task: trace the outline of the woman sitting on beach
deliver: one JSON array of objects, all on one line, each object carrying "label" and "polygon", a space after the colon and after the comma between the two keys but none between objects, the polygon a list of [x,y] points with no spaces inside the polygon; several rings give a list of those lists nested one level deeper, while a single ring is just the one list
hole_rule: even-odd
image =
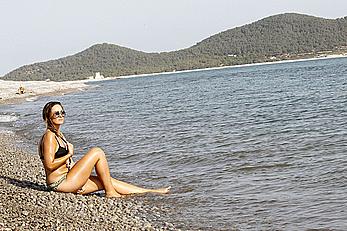
[{"label": "woman sitting on beach", "polygon": [[[105,191],[106,197],[118,197],[131,194],[152,192],[155,193],[168,193],[170,187],[157,189],[147,189],[135,186],[115,179],[111,177],[105,154],[102,149],[95,147],[88,151],[80,160],[75,163],[71,160],[74,153],[73,145],[66,140],[60,129],[61,126],[64,122],[65,116],[65,112],[60,102],[48,102],[43,109],[43,118],[46,123],[47,128],[40,141],[39,148],[39,153],[45,169],[47,186],[49,190],[61,192],[67,192],[83,194],[87,194],[101,190]],[[97,175],[91,175],[94,167],[96,171]]]}]

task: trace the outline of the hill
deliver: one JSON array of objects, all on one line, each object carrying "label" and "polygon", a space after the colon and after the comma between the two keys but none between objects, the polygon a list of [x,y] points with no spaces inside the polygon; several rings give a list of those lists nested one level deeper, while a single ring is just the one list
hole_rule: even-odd
[{"label": "hill", "polygon": [[56,81],[83,79],[93,76],[95,72],[101,72],[105,77],[116,76],[182,70],[259,62],[317,56],[331,52],[347,52],[347,17],[336,19],[327,19],[292,13],[271,16],[250,24],[228,30],[212,36],[189,48],[171,52],[155,53],[147,53],[111,44],[97,44],[77,54],[54,60],[23,66],[5,75],[2,79],[15,80],[41,80],[50,79]]},{"label": "hill", "polygon": [[299,54],[311,52],[316,53],[322,51],[333,50],[338,48],[342,48],[347,45],[347,17],[335,20],[319,18],[311,16],[296,14],[282,14],[280,15],[271,16],[251,24],[222,32],[207,39],[190,48],[199,53],[212,54],[220,56],[231,54],[235,55],[259,57],[275,56],[287,54]]}]

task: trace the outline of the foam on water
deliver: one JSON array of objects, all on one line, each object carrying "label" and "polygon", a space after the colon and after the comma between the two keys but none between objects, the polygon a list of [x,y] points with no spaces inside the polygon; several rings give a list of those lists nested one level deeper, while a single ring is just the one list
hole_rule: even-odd
[{"label": "foam on water", "polygon": [[37,96],[33,96],[33,97],[26,98],[25,100],[28,102],[32,102],[38,99],[38,97]]},{"label": "foam on water", "polygon": [[17,116],[13,115],[5,115],[7,114],[1,115],[0,113],[0,123],[7,123],[16,121],[18,118]]},{"label": "foam on water", "polygon": [[0,134],[14,134],[14,131],[10,130],[9,130],[6,128],[0,127]]}]

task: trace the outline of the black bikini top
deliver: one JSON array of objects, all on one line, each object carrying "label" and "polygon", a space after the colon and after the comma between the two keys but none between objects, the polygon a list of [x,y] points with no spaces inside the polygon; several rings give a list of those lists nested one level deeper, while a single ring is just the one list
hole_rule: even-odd
[{"label": "black bikini top", "polygon": [[[61,146],[59,140],[57,136],[55,136],[55,138],[59,146],[59,147],[55,154],[55,159],[58,158],[62,157],[68,154],[69,152],[67,142],[64,138],[61,138],[61,139],[65,145],[65,147]],[[44,158],[42,152],[43,152],[42,148],[43,150],[42,143],[44,135],[41,139],[40,148],[41,149],[39,155],[40,153],[40,159],[43,160]]]},{"label": "black bikini top", "polygon": [[67,142],[65,139],[61,138],[61,139],[65,145],[65,147],[63,147],[61,146],[57,137],[56,135],[55,137],[58,143],[59,147],[56,153],[55,154],[55,159],[58,158],[62,157],[68,154],[69,152]]}]

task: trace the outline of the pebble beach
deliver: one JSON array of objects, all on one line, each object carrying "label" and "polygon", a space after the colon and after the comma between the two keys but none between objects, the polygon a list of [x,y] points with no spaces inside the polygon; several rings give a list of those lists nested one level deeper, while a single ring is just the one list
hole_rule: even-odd
[{"label": "pebble beach", "polygon": [[[15,144],[23,139],[11,131],[0,131],[0,221],[0,230],[178,230],[173,224],[166,221],[165,217],[169,216],[170,212],[165,208],[158,207],[143,199],[148,195],[130,196],[123,198],[105,198],[102,192],[86,196],[69,193],[63,193],[47,191],[43,166],[37,154],[31,152]],[[16,103],[34,96],[53,94],[61,94],[82,89],[88,87],[83,82],[55,84],[48,82],[42,83],[24,83],[29,92],[19,96],[15,92],[19,82],[11,81],[0,81],[0,105],[6,103]]]},{"label": "pebble beach", "polygon": [[174,225],[163,220],[167,214],[165,210],[146,203],[142,200],[138,200],[136,196],[123,198],[106,198],[101,194],[97,194],[85,196],[68,193],[49,192],[46,188],[44,170],[40,161],[37,155],[20,149],[14,145],[19,137],[10,132],[5,132],[0,134],[0,184],[1,188],[0,193],[0,230],[177,230]]}]

